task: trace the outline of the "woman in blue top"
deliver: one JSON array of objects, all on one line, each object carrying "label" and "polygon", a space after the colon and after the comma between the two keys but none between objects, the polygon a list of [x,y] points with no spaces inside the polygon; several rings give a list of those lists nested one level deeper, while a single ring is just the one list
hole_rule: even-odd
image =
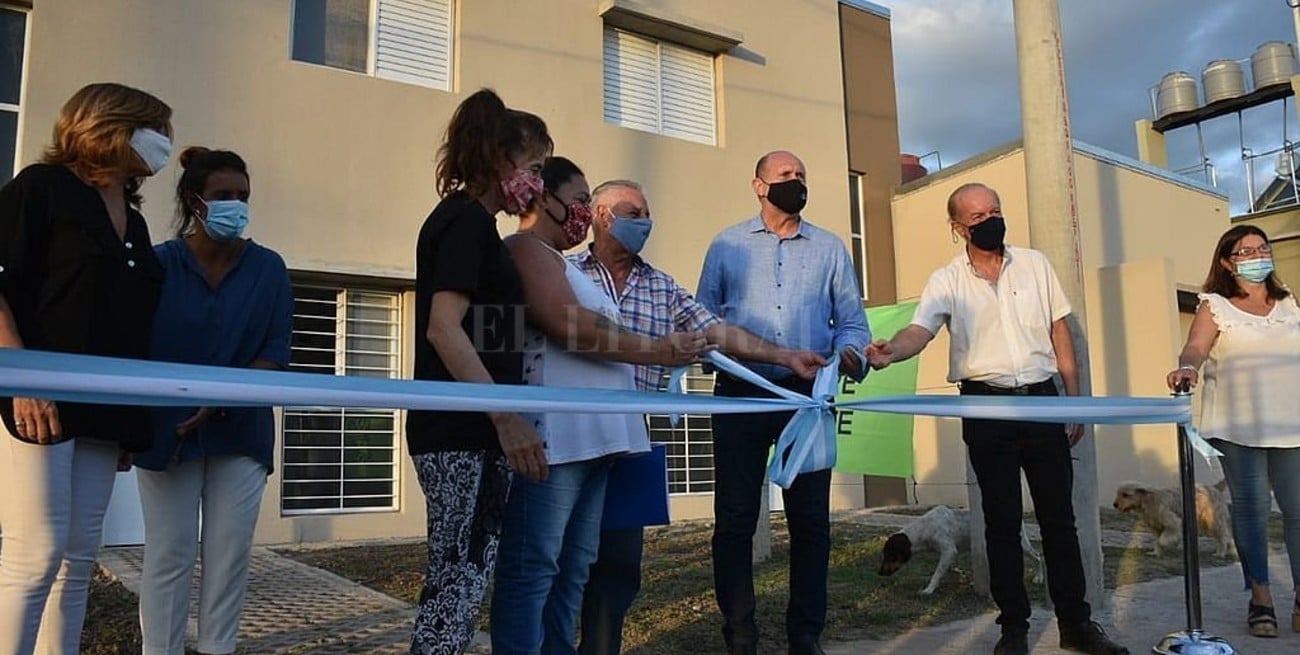
[{"label": "woman in blue top", "polygon": [[[271,408],[164,407],[153,412],[153,448],[136,457],[145,527],[145,551],[139,600],[145,655],[183,655],[193,569],[201,543],[203,567],[199,602],[199,652],[214,655],[233,653],[244,597],[252,539],[267,476],[272,469],[275,427]],[[155,248],[166,274],[153,332],[152,355],[155,360],[243,368],[284,369],[289,363],[293,305],[291,285],[284,262],[277,253],[241,236],[248,221],[249,178],[245,162],[234,152],[188,147],[179,158],[184,171],[177,187],[178,236]]]}]

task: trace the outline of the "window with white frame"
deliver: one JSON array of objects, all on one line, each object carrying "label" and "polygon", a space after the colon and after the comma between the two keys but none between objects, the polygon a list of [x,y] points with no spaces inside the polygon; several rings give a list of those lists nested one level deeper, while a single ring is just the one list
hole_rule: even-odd
[{"label": "window with white frame", "polygon": [[453,0],[293,0],[292,56],[294,60],[327,66],[442,90],[450,90],[453,34]]},{"label": "window with white frame", "polygon": [[606,26],[604,30],[603,62],[604,66],[604,117],[606,122],[625,127],[710,145],[716,145],[716,96],[713,55]]},{"label": "window with white frame", "polygon": [[[683,415],[677,425],[673,426],[670,417],[663,415],[651,415],[647,417],[651,442],[666,444],[668,469],[669,489],[670,494],[709,493],[714,491],[714,471],[711,415]],[[688,394],[711,395],[714,384],[714,375],[704,373],[700,366],[696,365],[684,376],[683,385]]]},{"label": "window with white frame", "polygon": [[867,266],[865,231],[865,216],[863,174],[854,172],[849,173],[851,253],[861,296],[865,300],[867,296]]},{"label": "window with white frame", "polygon": [[[282,513],[287,514],[396,510],[399,470],[399,411],[393,410],[285,407],[283,417]],[[295,285],[291,369],[302,372],[392,378],[400,375],[401,294],[395,292],[365,289]]]},{"label": "window with white frame", "polygon": [[0,6],[0,185],[12,179],[17,165],[18,155],[17,151],[19,123],[27,33],[27,13],[21,10]]}]

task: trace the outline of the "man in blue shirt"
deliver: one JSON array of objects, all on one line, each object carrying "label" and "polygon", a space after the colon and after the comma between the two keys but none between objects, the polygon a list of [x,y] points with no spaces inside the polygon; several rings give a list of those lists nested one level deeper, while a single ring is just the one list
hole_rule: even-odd
[{"label": "man in blue shirt", "polygon": [[[773,151],[758,160],[752,185],[760,204],[760,215],[722,231],[712,242],[705,259],[696,299],[720,318],[779,346],[841,357],[841,371],[857,381],[866,376],[864,350],[872,340],[850,256],[841,238],[804,220],[801,214],[807,199],[806,170],[801,160],[790,152]],[[792,414],[715,415],[713,419],[715,474],[713,560],[717,600],[724,619],[723,634],[730,655],[750,655],[757,652],[752,547],[764,485],[764,474],[769,451]],[[829,550],[829,501],[831,470],[801,474],[783,496],[790,537],[790,593],[786,624],[790,655],[822,654],[819,639],[825,623]],[[754,364],[754,371],[779,385],[809,394],[812,383],[798,378],[787,367]],[[732,397],[759,397],[771,395],[755,386],[719,372],[714,395]]]}]

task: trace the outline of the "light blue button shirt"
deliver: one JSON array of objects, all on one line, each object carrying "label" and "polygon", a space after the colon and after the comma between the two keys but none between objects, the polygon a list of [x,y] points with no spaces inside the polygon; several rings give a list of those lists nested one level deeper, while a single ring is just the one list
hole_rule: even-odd
[{"label": "light blue button shirt", "polygon": [[[785,239],[768,230],[759,216],[722,231],[709,246],[699,283],[697,300],[725,322],[736,325],[780,346],[830,355],[850,346],[859,352],[872,340],[852,261],[842,239],[801,219],[797,233]],[[781,380],[793,374],[788,368],[768,364],[750,364],[754,371],[772,380]],[[854,378],[859,380],[867,374],[863,356],[863,367]]]}]

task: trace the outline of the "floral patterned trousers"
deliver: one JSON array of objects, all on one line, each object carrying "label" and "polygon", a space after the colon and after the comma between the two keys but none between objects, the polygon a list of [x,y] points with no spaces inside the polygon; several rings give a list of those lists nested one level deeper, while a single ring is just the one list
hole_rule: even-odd
[{"label": "floral patterned trousers", "polygon": [[428,519],[428,568],[417,610],[410,652],[414,655],[462,655],[475,635],[478,615],[491,578],[496,560],[502,517],[510,485],[510,472],[503,454],[483,451],[450,451],[415,455],[413,459],[418,478],[425,495]]}]

